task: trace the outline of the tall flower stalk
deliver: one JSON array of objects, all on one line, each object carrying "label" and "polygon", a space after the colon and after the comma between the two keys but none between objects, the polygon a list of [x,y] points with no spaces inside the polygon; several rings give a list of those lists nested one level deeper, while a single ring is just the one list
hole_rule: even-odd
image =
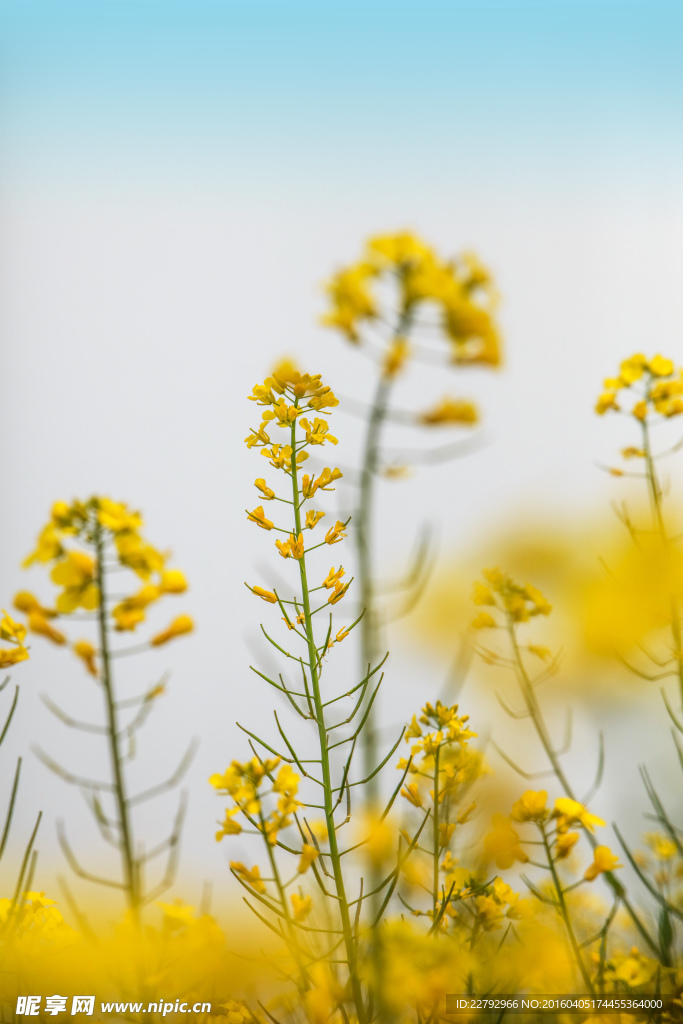
[{"label": "tall flower stalk", "polygon": [[[347,339],[377,363],[378,373],[373,397],[368,407],[348,403],[366,422],[358,479],[357,511],[354,516],[360,603],[365,612],[360,628],[360,670],[375,662],[380,650],[382,622],[407,614],[421,594],[429,574],[425,548],[420,545],[414,570],[409,570],[405,584],[398,584],[393,595],[400,594],[398,605],[390,609],[380,597],[374,555],[376,540],[374,527],[377,481],[384,472],[393,475],[402,470],[397,461],[403,464],[413,461],[438,462],[464,454],[470,446],[461,442],[415,452],[387,453],[384,447],[384,428],[391,423],[427,428],[446,426],[472,427],[479,418],[472,402],[447,396],[425,412],[409,412],[391,407],[395,381],[405,369],[410,358],[443,367],[497,367],[500,363],[500,339],[494,319],[497,296],[490,274],[471,252],[454,260],[443,260],[434,250],[410,232],[371,237],[360,261],[337,272],[326,285],[331,307],[322,319],[323,324],[341,331]],[[366,770],[376,763],[378,752],[376,712],[371,710],[363,742]],[[376,784],[371,784],[366,795],[370,804],[378,799]]]},{"label": "tall flower stalk", "polygon": [[[123,698],[114,674],[114,660],[128,655],[141,654],[193,630],[193,622],[187,614],[176,617],[165,630],[134,646],[117,646],[113,637],[135,631],[145,620],[150,608],[164,596],[182,594],[188,587],[181,570],[166,568],[167,556],[148,543],[141,534],[142,517],[125,505],[100,496],[84,502],[56,503],[34,551],[24,562],[26,568],[35,563],[52,564],[51,581],[62,588],[52,607],[44,605],[30,592],[24,590],[15,596],[14,606],[27,616],[29,630],[59,646],[68,645],[67,635],[56,625],[57,620],[70,618],[89,623],[97,642],[82,638],[69,645],[103,695],[104,723],[83,722],[71,716],[46,695],[43,700],[52,713],[71,729],[104,737],[109,751],[110,780],[96,780],[64,768],[41,750],[36,751],[47,767],[82,791],[103,839],[118,851],[121,863],[121,879],[98,876],[82,868],[68,841],[63,825],[58,826],[59,839],[68,862],[78,877],[122,891],[136,921],[141,907],[163,893],[173,881],[186,802],[183,795],[171,834],[146,852],[134,832],[133,809],[178,784],[193,754],[193,742],[171,778],[131,795],[126,767],[135,755],[137,734],[164,688],[163,681],[137,696]],[[166,852],[167,860],[163,877],[152,888],[144,888],[144,869],[148,863]],[[114,594],[112,582],[124,572],[144,581],[141,588],[127,595]]]}]

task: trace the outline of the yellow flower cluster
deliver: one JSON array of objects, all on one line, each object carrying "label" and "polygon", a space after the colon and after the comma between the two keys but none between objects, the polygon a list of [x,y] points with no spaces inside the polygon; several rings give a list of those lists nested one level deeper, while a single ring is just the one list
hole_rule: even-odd
[{"label": "yellow flower cluster", "polygon": [[4,610],[3,616],[0,620],[0,640],[11,645],[7,648],[0,648],[0,669],[6,669],[24,660],[28,659],[29,655],[24,643],[26,635],[26,627],[12,619]]},{"label": "yellow flower cluster", "polygon": [[[515,582],[498,568],[483,570],[482,574],[486,582],[475,582],[473,592],[473,600],[476,605],[491,607],[503,613],[506,618],[513,622],[527,622],[530,618],[540,615],[548,616],[553,608],[540,591],[530,584],[520,585]],[[483,611],[478,614],[471,624],[474,629],[493,628],[499,624],[490,612]],[[536,652],[542,657],[545,649],[538,648]]]},{"label": "yellow flower cluster", "polygon": [[[104,497],[92,497],[88,501],[58,502],[53,506],[50,519],[39,535],[36,549],[24,560],[23,567],[54,562],[50,575],[51,581],[61,588],[53,607],[46,607],[30,591],[21,591],[15,595],[14,607],[26,615],[29,630],[59,645],[67,644],[67,637],[52,624],[55,618],[78,612],[91,613],[99,610],[101,581],[108,565],[129,570],[143,582],[142,587],[106,610],[107,620],[117,632],[134,631],[146,618],[148,608],[164,596],[182,594],[187,590],[187,582],[181,570],[166,567],[168,554],[160,551],[146,541],[140,531],[143,524],[140,513],[129,509],[127,505]],[[190,616],[182,615],[150,640],[151,646],[159,646],[180,635],[192,631],[193,624]],[[74,653],[80,658],[91,675],[97,675],[95,647],[88,640],[78,640],[72,646]],[[79,543],[80,547],[68,547],[71,538]],[[82,547],[90,548],[91,554]]]},{"label": "yellow flower cluster", "polygon": [[[609,411],[619,412],[624,411],[620,403],[620,392],[628,390],[634,397],[629,412],[642,423],[652,414],[668,418],[680,415],[683,411],[683,370],[676,373],[674,364],[670,359],[657,355],[648,360],[644,355],[638,353],[623,361],[618,376],[604,380],[604,390],[599,397],[594,410],[601,416]],[[634,448],[628,448],[623,453],[626,458],[645,454]]]},{"label": "yellow flower cluster", "polygon": [[[281,763],[279,758],[264,760],[253,758],[249,762],[241,763],[234,760],[223,774],[213,774],[208,781],[218,793],[230,796],[235,804],[226,810],[225,818],[216,834],[216,841],[230,835],[236,835],[243,831],[243,825],[234,819],[240,814],[258,831],[262,833],[270,845],[275,845],[279,832],[292,824],[292,816],[301,805],[296,799],[300,777],[285,763],[276,775],[272,774]],[[264,801],[269,797],[276,797],[276,806],[269,813],[264,810]],[[269,788],[261,788],[266,779],[271,784]]]},{"label": "yellow flower cluster", "polygon": [[[398,290],[398,312],[403,321],[412,317],[420,306],[429,305],[436,310],[442,331],[450,344],[453,363],[498,366],[500,362],[500,341],[494,318],[497,296],[490,274],[472,253],[466,253],[454,260],[444,260],[430,247],[411,232],[371,237],[360,261],[339,271],[327,283],[326,288],[330,301],[330,309],[322,318],[322,324],[341,330],[351,342],[359,343],[361,325],[377,320],[380,316],[376,288],[385,280],[394,279]],[[385,353],[383,374],[392,378],[400,371],[408,355],[408,340],[399,336],[394,339]]]},{"label": "yellow flower cluster", "polygon": [[[557,798],[552,809],[547,806],[547,790],[536,791],[528,790],[513,804],[509,817],[497,813],[493,818],[493,830],[484,838],[484,849],[500,870],[509,869],[515,861],[528,862],[529,857],[522,848],[520,836],[511,823],[534,823],[540,831],[550,857],[552,844],[552,858],[554,862],[565,860],[579,840],[579,833],[570,829],[581,828],[592,835],[596,826],[604,826],[605,822],[577,801],[568,797]],[[585,881],[592,881],[603,873],[613,871],[621,866],[617,858],[607,846],[596,845],[593,852],[593,861],[586,870],[583,877]]]}]

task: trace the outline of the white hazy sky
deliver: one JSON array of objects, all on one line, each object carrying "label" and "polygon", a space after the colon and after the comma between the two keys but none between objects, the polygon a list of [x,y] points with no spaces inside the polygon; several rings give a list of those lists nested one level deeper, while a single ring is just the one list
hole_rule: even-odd
[{"label": "white hazy sky", "polygon": [[[382,483],[380,561],[386,572],[404,563],[415,520],[438,524],[443,550],[463,550],[532,501],[576,515],[610,501],[614,487],[594,467],[619,444],[618,432],[591,412],[599,382],[630,351],[663,351],[681,359],[683,235],[680,129],[673,114],[678,78],[628,78],[631,35],[609,37],[610,17],[630,6],[604,4],[595,24],[580,6],[596,52],[553,34],[532,3],[515,5],[538,31],[525,45],[537,57],[549,32],[559,57],[555,70],[547,53],[536,75],[550,71],[545,104],[526,78],[514,88],[514,70],[526,67],[520,27],[515,61],[488,64],[479,88],[472,67],[430,78],[427,42],[439,38],[438,24],[423,30],[413,55],[407,20],[393,40],[404,58],[416,57],[409,82],[373,93],[371,44],[328,35],[328,26],[309,19],[300,57],[327,52],[337,60],[334,81],[298,65],[296,51],[252,92],[247,61],[231,72],[239,103],[220,75],[191,73],[221,50],[214,34],[182,3],[154,36],[151,4],[101,5],[118,27],[112,37],[77,4],[58,4],[80,30],[59,62],[39,21],[41,5],[2,4],[11,54],[4,115],[10,147],[1,180],[0,319],[4,350],[1,398],[3,487],[0,570],[5,605],[19,587],[51,593],[39,570],[18,569],[53,501],[103,492],[143,509],[151,542],[171,547],[192,588],[158,613],[188,610],[199,628],[188,640],[120,666],[125,687],[144,686],[170,668],[170,690],[142,735],[141,772],[168,773],[192,735],[201,736],[201,748],[188,777],[191,798],[179,890],[196,901],[199,878],[224,876],[226,850],[211,838],[221,807],[204,780],[248,750],[234,723],[254,724],[271,701],[246,665],[257,656],[257,621],[268,609],[248,596],[242,581],[266,582],[275,557],[268,537],[244,523],[261,461],[241,443],[255,414],[245,396],[278,356],[289,353],[344,395],[370,396],[373,368],[344,342],[315,324],[323,306],[320,283],[336,265],[356,257],[367,234],[410,226],[446,254],[474,247],[500,282],[506,365],[497,375],[414,369],[397,389],[401,404],[420,408],[447,391],[477,398],[485,418],[487,444],[477,455],[399,483]],[[62,815],[94,864],[101,859],[83,804],[28,753],[35,742],[78,771],[85,749],[39,702],[42,691],[81,716],[98,710],[98,694],[68,654],[35,640],[33,659],[14,673],[22,688],[19,712],[2,753],[2,781],[18,752],[26,758],[11,853],[14,864],[38,807],[46,812],[39,843],[47,888],[60,865],[53,820]],[[388,672],[383,717],[389,725],[437,693],[443,668],[403,643]],[[338,412],[339,462],[352,464],[359,458],[359,428]],[[235,23],[225,35],[226,52],[262,54],[254,28]],[[384,62],[389,9],[376,3],[369,31]],[[668,53],[665,14],[650,27],[648,61]],[[472,5],[462,4],[461,37],[482,40]],[[275,4],[263,42],[277,57]],[[507,52],[494,20],[492,55]],[[34,71],[41,53],[50,54],[49,74]],[[410,95],[408,123],[397,114],[403,95]],[[151,811],[145,824],[155,833],[163,812]],[[365,88],[354,73],[354,54],[366,74]],[[184,50],[182,25],[194,27]],[[609,68],[599,77],[599,53]]]}]

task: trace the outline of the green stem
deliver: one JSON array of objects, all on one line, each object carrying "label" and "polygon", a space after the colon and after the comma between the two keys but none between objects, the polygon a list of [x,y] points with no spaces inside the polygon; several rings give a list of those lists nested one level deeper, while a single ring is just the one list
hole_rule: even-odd
[{"label": "green stem", "polygon": [[[311,685],[319,742],[323,781],[325,817],[328,835],[329,855],[333,870],[336,893],[338,900],[347,961],[354,1003],[359,1024],[366,1024],[366,1016],[358,970],[357,954],[338,846],[333,815],[334,795],[332,786],[328,742],[324,710],[320,689],[317,650],[314,637],[305,556],[298,559],[305,621]],[[296,419],[291,426],[291,446],[293,454],[291,465],[292,488],[295,524],[295,538],[301,533],[301,517],[297,470],[294,453],[296,449]]]},{"label": "green stem", "polygon": [[591,994],[595,994],[592,982],[586,967],[572,926],[571,919],[566,903],[563,890],[550,849],[543,824],[539,822],[539,830],[542,837],[548,863],[551,872],[560,910],[575,958],[587,989]]},{"label": "green stem", "polygon": [[310,986],[307,972],[301,956],[301,952],[291,915],[289,906],[287,902],[285,889],[282,883],[272,844],[268,840],[262,811],[259,806],[259,818],[271,869],[287,925],[291,946],[301,977],[301,990],[305,990]]},{"label": "green stem", "polygon": [[[356,526],[356,538],[358,553],[358,573],[360,592],[360,604],[365,612],[360,624],[361,636],[361,669],[364,675],[368,666],[376,661],[378,641],[378,624],[375,603],[372,557],[372,525],[375,490],[374,483],[377,470],[381,429],[385,418],[391,381],[382,373],[378,381],[366,433],[361,471],[359,502]],[[377,761],[377,739],[373,711],[367,720],[363,738],[364,772],[367,777],[373,771]],[[376,802],[378,785],[374,778],[368,785],[368,803]]]},{"label": "green stem", "polygon": [[[438,746],[435,756],[434,785],[433,810],[433,906],[434,920],[436,920],[437,909],[439,902],[439,859],[440,845],[439,822],[439,761],[440,749]],[[435,938],[437,934],[435,931]]]},{"label": "green stem", "polygon": [[[517,641],[514,621],[508,617],[508,628],[519,686],[534,727],[555,775],[568,798],[576,800],[575,793],[561,766],[557,755],[552,745],[544,718],[530,679],[526,671]],[[604,877],[614,893],[619,897],[637,929],[652,951],[658,953],[659,947],[649,933],[627,896],[625,888],[612,872],[605,872]],[[585,832],[593,850],[599,844],[591,833]]]},{"label": "green stem", "polygon": [[96,554],[96,579],[99,592],[98,621],[101,664],[101,680],[105,696],[106,725],[111,757],[116,802],[120,828],[120,844],[124,876],[124,883],[130,907],[137,921],[140,901],[138,865],[134,853],[132,832],[119,741],[119,730],[113,688],[106,607],[105,571],[103,562],[104,546],[103,529],[97,520],[94,531],[94,539]]}]

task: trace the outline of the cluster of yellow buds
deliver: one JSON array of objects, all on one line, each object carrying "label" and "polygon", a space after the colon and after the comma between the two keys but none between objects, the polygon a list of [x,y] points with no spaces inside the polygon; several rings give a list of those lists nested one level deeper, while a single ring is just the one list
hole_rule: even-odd
[{"label": "cluster of yellow buds", "polygon": [[3,609],[3,616],[0,620],[0,640],[11,645],[7,648],[0,648],[0,669],[6,669],[24,660],[28,660],[29,655],[24,643],[27,631],[24,625],[15,621]]},{"label": "cluster of yellow buds", "polygon": [[[419,306],[429,304],[435,308],[443,334],[451,345],[452,362],[472,365],[481,364],[495,366],[500,364],[500,339],[494,322],[497,294],[490,274],[473,254],[467,252],[455,260],[444,260],[430,247],[410,231],[371,238],[360,261],[339,271],[325,285],[332,306],[322,318],[322,324],[341,330],[352,343],[360,342],[360,327],[381,317],[375,287],[388,279],[395,279],[398,290],[398,311],[404,321],[413,314]],[[408,340],[398,336],[391,343],[385,355],[383,370],[385,376],[394,377],[401,369],[408,355]]]},{"label": "cluster of yellow buds", "polygon": [[[301,374],[290,361],[284,361],[263,384],[254,386],[249,399],[264,407],[263,421],[257,430],[253,429],[245,440],[248,447],[260,447],[272,466],[292,475],[292,459],[297,469],[310,456],[306,448],[330,442],[337,445],[337,438],[331,435],[326,421],[316,416],[312,421],[301,414],[309,410],[332,409],[339,403],[329,387],[322,384],[320,375]],[[276,531],[286,534],[286,539],[277,539],[274,544],[282,558],[301,560],[305,553],[304,530],[314,530],[326,513],[312,508],[306,511],[296,533],[279,527],[265,515],[264,505],[247,512],[247,519],[266,531]],[[325,467],[317,477],[304,474],[297,486],[297,505],[299,509],[319,491],[331,490],[334,482],[343,476],[338,468]],[[345,596],[351,581],[342,585],[340,577],[345,571],[340,567],[339,573],[324,581],[322,586],[333,591],[328,597],[328,604],[335,604]],[[272,443],[264,427],[272,422],[291,428],[292,444],[282,446]],[[327,530],[323,543],[332,546],[346,537],[346,522],[338,521]],[[257,478],[253,484],[266,501],[276,500],[277,495],[264,478]],[[278,597],[274,592],[246,584],[253,593],[269,603],[278,603]],[[297,442],[294,430],[298,421],[305,432],[303,439]],[[289,628],[295,628],[287,615],[284,620]],[[347,631],[340,630],[336,640],[343,639]],[[299,613],[295,618],[298,625],[303,622]]]},{"label": "cluster of yellow buds", "polygon": [[[305,431],[308,444],[323,444],[326,440],[336,444],[338,440],[328,433],[329,428],[327,422],[316,417],[313,424],[303,415],[307,412],[319,412],[324,409],[331,409],[339,404],[330,387],[322,385],[320,375],[301,374],[290,361],[285,361],[278,366],[262,385],[255,385],[249,399],[264,407],[262,414],[262,421],[257,431],[252,429],[245,441],[248,447],[263,447],[262,454],[270,459],[275,468],[291,470],[292,449],[288,446],[272,445],[266,428],[272,424],[281,427],[290,427],[300,417],[305,417],[301,421]],[[297,452],[296,459],[297,465],[309,458],[307,452]]]},{"label": "cluster of yellow buds", "polygon": [[[538,615],[548,616],[552,610],[552,606],[538,589],[530,584],[521,585],[516,583],[498,568],[483,570],[482,574],[487,583],[475,582],[473,592],[473,600],[476,605],[493,607],[515,622],[524,622]],[[497,621],[489,612],[483,611],[477,615],[471,624],[474,629],[492,628],[498,625]]]},{"label": "cluster of yellow buds", "polygon": [[[50,575],[51,581],[61,588],[52,607],[45,606],[30,591],[21,591],[15,595],[14,607],[26,615],[29,630],[59,645],[67,644],[67,636],[53,625],[53,619],[80,611],[95,612],[100,606],[99,571],[105,572],[97,560],[107,558],[110,563],[129,570],[144,583],[142,587],[107,610],[108,620],[118,632],[134,631],[146,618],[147,608],[164,596],[184,593],[188,586],[181,570],[166,567],[168,555],[149,544],[140,533],[143,522],[139,512],[130,510],[127,505],[104,497],[92,497],[88,501],[58,502],[53,506],[50,519],[40,533],[36,548],[22,563],[26,568],[36,563],[54,563]],[[192,631],[193,623],[188,615],[180,615],[163,631],[150,640],[151,646],[159,646],[180,635]],[[79,640],[71,647],[91,675],[96,675],[96,649],[88,640]],[[93,550],[93,554],[67,544],[71,537]]]},{"label": "cluster of yellow buds", "polygon": [[[603,392],[599,397],[594,410],[601,416],[609,411],[619,412],[624,411],[620,403],[620,392],[629,391],[635,396],[628,412],[643,423],[652,414],[668,418],[683,414],[683,371],[676,372],[673,361],[658,354],[649,360],[643,354],[635,354],[621,363],[618,377],[605,379]],[[634,449],[628,449],[629,454],[624,456],[643,454]]]},{"label": "cluster of yellow buds", "polygon": [[[428,703],[423,707],[419,722],[415,714],[404,733],[404,740],[411,745],[411,761],[409,771],[418,781],[411,782],[401,789],[401,795],[416,807],[424,806],[426,796],[419,781],[423,778],[433,784],[433,778],[436,754],[439,754],[439,802],[458,785],[471,780],[479,774],[482,768],[480,754],[468,750],[468,740],[477,736],[468,728],[469,715],[458,716],[458,705],[447,706],[438,701],[435,707]],[[474,807],[471,807],[457,820],[460,824],[464,823]],[[401,770],[408,768],[408,759],[401,759],[397,766]],[[454,826],[444,838],[443,847],[448,846]],[[422,724],[433,730],[423,732]]]}]

